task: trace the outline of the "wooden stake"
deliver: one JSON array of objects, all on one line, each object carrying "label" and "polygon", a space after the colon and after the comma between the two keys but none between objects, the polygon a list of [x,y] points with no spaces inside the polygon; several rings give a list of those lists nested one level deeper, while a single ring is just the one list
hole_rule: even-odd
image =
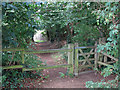
[{"label": "wooden stake", "polygon": [[95,42],[95,46],[96,46],[94,53],[95,51],[94,59],[95,57],[95,68],[97,68],[98,59],[97,48],[97,42]]},{"label": "wooden stake", "polygon": [[[68,67],[69,73],[69,74],[73,74],[73,58],[74,52],[73,53],[74,50],[71,51],[73,52],[68,52],[68,64],[71,64],[72,65],[69,69]],[[73,44],[68,44],[68,48],[70,49],[74,49],[74,48]]]},{"label": "wooden stake", "polygon": [[[74,75],[77,76],[78,76],[78,72],[79,70],[78,67],[79,69],[78,64],[79,66],[78,61],[78,49],[75,49],[75,68]],[[78,47],[78,43],[77,44],[76,42],[75,47]]]}]

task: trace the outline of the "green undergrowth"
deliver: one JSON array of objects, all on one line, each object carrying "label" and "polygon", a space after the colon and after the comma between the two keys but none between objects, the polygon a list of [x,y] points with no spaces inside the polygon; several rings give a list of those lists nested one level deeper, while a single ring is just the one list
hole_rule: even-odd
[{"label": "green undergrowth", "polygon": [[[23,72],[22,69],[5,69],[7,70],[2,70],[2,88],[20,88],[24,87],[25,83],[27,83],[26,78],[27,80],[27,78],[36,80],[39,79],[42,81],[44,77],[45,78],[49,77],[47,76],[42,75],[41,71],[43,70],[31,71],[29,71]],[[13,52],[7,51],[9,52],[4,52],[2,56],[3,61],[2,62],[2,66],[11,66],[18,65],[23,65],[25,69],[26,68],[36,68],[41,66],[45,66],[46,64],[43,62],[42,62],[40,58],[35,55],[31,54],[25,54],[24,56],[25,62],[26,63],[22,64],[21,53],[22,52]]]},{"label": "green undergrowth", "polygon": [[110,76],[111,74],[116,75],[115,79],[106,81],[104,79],[100,81],[97,82],[89,81],[86,82],[86,87],[89,88],[117,88],[120,86],[118,85],[120,78],[119,77],[120,73],[119,75],[119,69],[118,68],[119,66],[117,61],[114,65],[113,63],[113,68],[112,66],[108,66],[101,71],[98,69],[94,69],[98,72],[104,77]]}]

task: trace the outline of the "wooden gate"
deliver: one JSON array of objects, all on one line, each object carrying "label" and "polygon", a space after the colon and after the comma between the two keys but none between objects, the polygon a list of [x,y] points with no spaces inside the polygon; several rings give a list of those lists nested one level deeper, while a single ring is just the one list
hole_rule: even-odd
[{"label": "wooden gate", "polygon": [[[99,65],[103,65],[107,66],[111,63],[114,63],[114,61],[118,61],[118,59],[117,59],[112,56],[108,55],[108,54],[103,52],[97,53],[97,43],[96,41],[95,46],[86,46],[78,47],[78,44],[72,45],[74,44],[70,44],[69,43],[68,48],[64,49],[56,49],[40,50],[33,50],[35,51],[31,50],[33,51],[21,49],[16,48],[18,49],[4,49],[2,50],[3,52],[8,51],[19,51],[23,52],[21,54],[22,65],[6,66],[3,67],[3,69],[11,69],[22,68],[23,71],[30,71],[44,69],[58,68],[63,67],[67,67],[68,71],[69,69],[69,74],[75,74],[73,75],[78,76],[79,69],[80,71],[83,68],[88,68],[88,67],[93,69],[94,67],[97,68],[98,63]],[[43,66],[35,68],[25,68],[24,65],[25,61],[24,60],[24,55],[26,54],[47,53],[52,53],[54,52],[68,52],[68,60],[67,64],[56,65],[50,66]],[[107,57],[111,58],[111,62],[109,62],[107,61]],[[99,57],[102,56],[101,55],[105,57],[103,58]]]},{"label": "wooden gate", "polygon": [[[22,68],[22,71],[30,71],[44,69],[58,68],[63,67],[67,67],[67,68],[69,72],[67,73],[72,74],[73,74],[73,61],[74,49],[74,45],[72,44],[68,44],[68,48],[64,49],[55,49],[41,50],[32,50],[32,51],[19,48],[18,50],[18,48],[4,49],[2,50],[3,52],[8,51],[13,51],[13,52],[17,51],[21,51],[21,55],[22,59],[21,57],[22,65],[17,65],[9,66],[5,66],[1,69],[15,69]],[[55,52],[68,52],[68,60],[67,64],[56,65],[48,66],[42,66],[34,68],[25,68],[24,63],[25,65],[25,60],[24,55],[27,54],[32,54],[47,53],[54,53]]]},{"label": "wooden gate", "polygon": [[96,51],[96,46],[90,46],[78,47],[78,44],[75,44],[75,71],[74,72],[75,76],[78,76],[79,69],[80,70],[83,68],[88,68],[89,67],[93,69],[96,64],[96,62],[95,62],[97,58],[97,51],[96,53],[97,49]]}]

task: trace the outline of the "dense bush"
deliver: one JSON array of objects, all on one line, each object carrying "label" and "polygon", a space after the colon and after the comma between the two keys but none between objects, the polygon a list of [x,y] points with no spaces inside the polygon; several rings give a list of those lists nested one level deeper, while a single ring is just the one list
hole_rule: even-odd
[{"label": "dense bush", "polygon": [[[39,79],[42,74],[41,71],[41,70],[35,72],[37,73],[32,73],[32,71],[22,72],[22,69],[10,69],[6,70],[3,70],[2,73],[2,84],[3,88],[12,88],[23,87],[23,85],[24,85],[25,81],[24,82],[23,84],[23,80],[25,80],[26,77],[27,78],[35,78],[39,77]],[[3,62],[3,66],[9,66],[16,65],[20,65],[22,64],[21,57],[21,53],[19,52],[15,53],[13,58],[13,53],[11,52],[4,52],[2,57],[3,59],[2,58]],[[24,67],[27,68],[33,68],[43,66],[45,65],[37,56],[33,55],[25,55],[25,62]]]},{"label": "dense bush", "polygon": [[[119,2],[113,2],[115,3],[109,2],[105,3],[101,3],[103,4],[100,4],[104,6],[100,6],[102,7],[92,12],[97,16],[97,25],[100,27],[104,27],[108,33],[107,39],[107,43],[104,45],[98,45],[98,52],[102,51],[106,52],[111,55],[117,58],[118,58],[118,43],[119,37],[120,37],[118,33],[119,17],[118,18],[119,11],[118,6]],[[100,82],[87,81],[86,83],[86,87],[89,88],[114,88],[118,87],[119,81],[120,80],[119,75],[120,75],[119,68],[120,67],[117,61],[113,66],[109,66],[109,64],[107,67],[102,70],[101,75],[104,75],[102,76],[106,77],[112,74],[116,74],[116,78],[113,80],[111,80],[107,82],[102,81]],[[105,35],[105,32],[104,33]]]}]

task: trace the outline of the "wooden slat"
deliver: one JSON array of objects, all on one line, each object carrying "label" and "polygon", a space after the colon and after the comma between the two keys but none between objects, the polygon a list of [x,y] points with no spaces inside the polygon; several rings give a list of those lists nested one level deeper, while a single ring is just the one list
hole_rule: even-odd
[{"label": "wooden slat", "polygon": [[23,71],[31,71],[43,69],[50,69],[54,68],[67,67],[71,67],[73,65],[69,64],[63,64],[61,65],[57,65],[47,66],[43,66],[36,68],[23,68]]},{"label": "wooden slat", "polygon": [[118,61],[118,59],[113,57],[114,56],[108,55],[108,54],[101,51],[100,53],[110,58],[116,60],[114,61]]},{"label": "wooden slat", "polygon": [[75,49],[80,49],[91,48],[96,48],[96,46],[83,46],[81,47],[75,47]]},{"label": "wooden slat", "polygon": [[78,68],[80,69],[89,67],[93,67],[95,65],[93,64],[91,65],[83,65]]},{"label": "wooden slat", "polygon": [[97,48],[97,42],[96,40],[95,45],[96,47],[94,52],[95,54],[94,53],[95,62],[94,60],[95,68],[97,68],[98,57]]},{"label": "wooden slat", "polygon": [[12,69],[23,68],[23,65],[15,65],[13,66],[5,66],[1,68],[3,69]]},{"label": "wooden slat", "polygon": [[106,63],[105,63],[98,61],[98,64],[106,66],[112,66],[113,68],[113,66]]},{"label": "wooden slat", "polygon": [[[94,58],[91,58],[87,60],[92,61],[96,59]],[[79,60],[79,62],[82,62],[86,60],[87,59],[81,59],[83,60]]]},{"label": "wooden slat", "polygon": [[46,50],[42,50],[30,51],[25,51],[24,54],[28,54],[41,53],[47,53],[60,52],[72,52],[74,50],[72,49],[50,49]]},{"label": "wooden slat", "polygon": [[110,61],[105,63],[109,64],[114,63],[116,62]]},{"label": "wooden slat", "polygon": [[[90,53],[83,53],[85,54],[83,55],[87,55],[92,54],[90,55],[95,54],[97,53],[94,52]],[[79,54],[77,55],[82,56],[83,54]]]},{"label": "wooden slat", "polygon": [[104,62],[107,62],[107,56],[104,56]]}]

